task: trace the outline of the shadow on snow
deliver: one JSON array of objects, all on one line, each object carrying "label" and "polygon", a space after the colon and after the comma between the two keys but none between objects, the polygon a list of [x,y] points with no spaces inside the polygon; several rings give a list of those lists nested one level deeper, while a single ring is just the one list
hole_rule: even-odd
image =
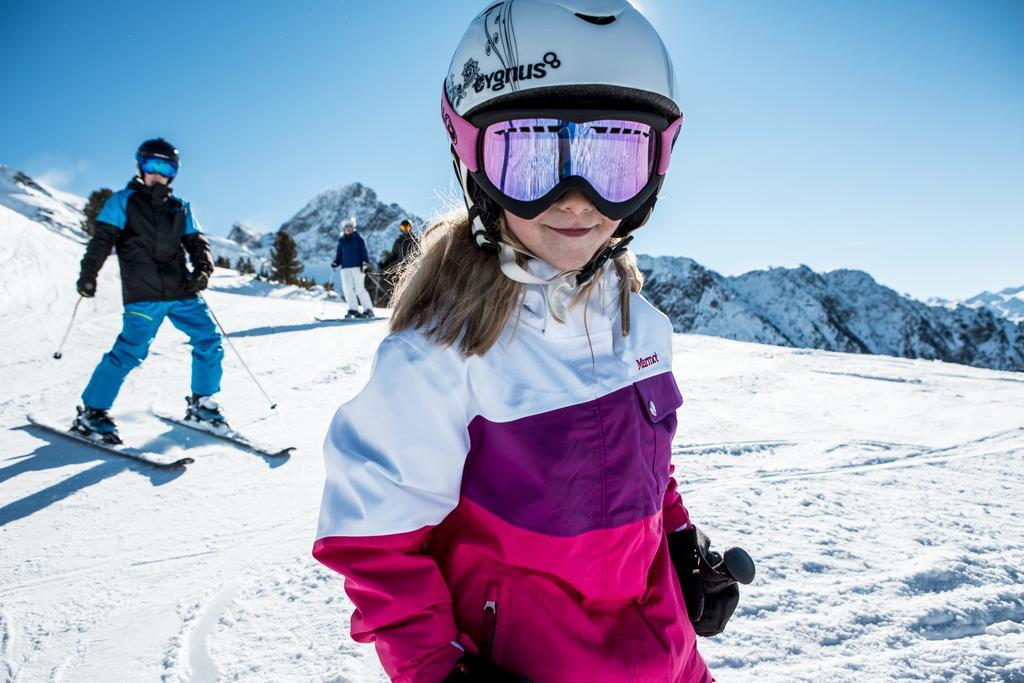
[{"label": "shadow on snow", "polygon": [[161,486],[184,474],[184,469],[172,470],[159,469],[93,448],[85,444],[78,444],[34,426],[27,425],[18,428],[48,443],[23,456],[17,456],[7,459],[17,461],[0,469],[0,484],[21,474],[98,461],[94,466],[13,502],[0,506],[0,526],[27,517],[88,487],[99,483],[125,471],[131,471],[148,478],[152,485]]}]

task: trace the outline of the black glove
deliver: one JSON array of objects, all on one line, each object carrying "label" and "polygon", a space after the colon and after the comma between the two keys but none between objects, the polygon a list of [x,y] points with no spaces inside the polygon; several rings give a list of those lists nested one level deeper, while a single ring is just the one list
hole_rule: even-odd
[{"label": "black glove", "polygon": [[82,273],[79,278],[76,284],[78,294],[85,298],[91,298],[95,296],[97,284],[97,281],[95,276],[84,273]]},{"label": "black glove", "polygon": [[210,275],[209,273],[203,270],[194,270],[186,285],[186,291],[190,294],[195,295],[206,289],[209,283]]},{"label": "black glove", "polygon": [[476,655],[466,652],[457,663],[449,675],[445,678],[443,683],[530,683],[530,679],[511,673],[500,668],[490,660],[480,655]]},{"label": "black glove", "polygon": [[710,540],[696,527],[692,526],[684,530],[668,534],[669,552],[680,582],[687,611],[697,635],[708,637],[721,633],[738,605],[739,593],[737,582],[750,583],[754,577],[754,565],[746,552],[738,548],[727,549],[725,560],[718,552],[710,551]]},{"label": "black glove", "polygon": [[331,263],[331,267],[333,268],[337,268],[339,265],[340,264],[336,261],[335,261]]}]

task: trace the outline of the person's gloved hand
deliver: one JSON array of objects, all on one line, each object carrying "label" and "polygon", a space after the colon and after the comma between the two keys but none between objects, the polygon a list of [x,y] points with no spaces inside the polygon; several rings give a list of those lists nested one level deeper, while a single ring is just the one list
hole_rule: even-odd
[{"label": "person's gloved hand", "polygon": [[509,672],[499,668],[494,662],[480,655],[476,655],[466,652],[457,663],[449,675],[445,678],[443,683],[530,683],[530,679]]},{"label": "person's gloved hand", "polygon": [[738,581],[746,584],[753,580],[755,572],[753,562],[744,550],[732,547],[726,551],[726,558],[714,551],[710,551],[710,539],[693,525],[686,529],[668,534],[669,553],[678,575],[688,615],[698,635],[708,637],[721,633],[737,607],[739,599]]},{"label": "person's gloved hand", "polygon": [[76,286],[78,294],[82,297],[87,298],[91,298],[95,296],[97,285],[96,277],[88,274],[82,273],[77,281]]},{"label": "person's gloved hand", "polygon": [[201,270],[194,270],[186,285],[186,289],[189,294],[195,295],[206,289],[209,283],[210,275],[208,272]]},{"label": "person's gloved hand", "polygon": [[334,260],[331,264],[332,269],[335,268],[337,268],[339,266],[339,262],[335,261]]},{"label": "person's gloved hand", "polygon": [[363,262],[361,266],[361,270],[364,274],[370,270],[370,264],[367,262]]}]

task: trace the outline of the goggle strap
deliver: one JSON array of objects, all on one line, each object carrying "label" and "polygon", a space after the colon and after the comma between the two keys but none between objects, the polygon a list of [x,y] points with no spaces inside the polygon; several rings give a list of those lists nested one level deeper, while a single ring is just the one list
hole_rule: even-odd
[{"label": "goggle strap", "polygon": [[468,186],[469,179],[467,166],[461,160],[453,147],[453,161],[457,175],[462,186],[463,195],[467,208],[472,234],[479,248],[487,250],[496,250],[499,246],[491,237],[481,217],[481,212],[471,198]]}]

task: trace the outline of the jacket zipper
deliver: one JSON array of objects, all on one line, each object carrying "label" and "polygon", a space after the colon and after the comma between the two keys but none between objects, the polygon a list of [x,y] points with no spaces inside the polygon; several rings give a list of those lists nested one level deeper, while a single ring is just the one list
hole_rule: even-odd
[{"label": "jacket zipper", "polygon": [[488,658],[492,658],[494,639],[496,631],[497,619],[497,607],[496,600],[487,600],[484,604],[483,609],[482,632],[482,637],[481,654]]}]

